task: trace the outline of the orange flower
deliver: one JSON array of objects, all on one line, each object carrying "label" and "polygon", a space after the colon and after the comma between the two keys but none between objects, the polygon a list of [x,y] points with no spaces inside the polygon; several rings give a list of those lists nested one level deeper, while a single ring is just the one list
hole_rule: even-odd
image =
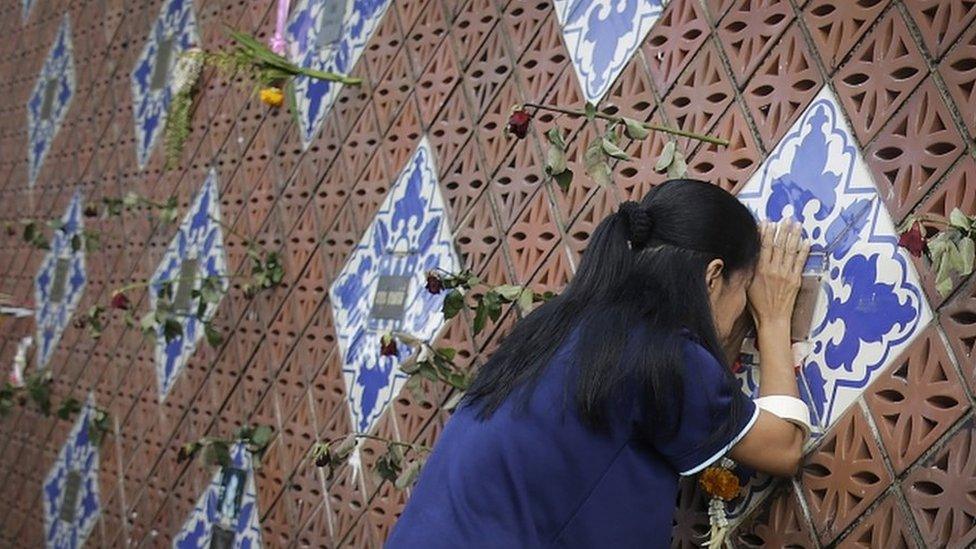
[{"label": "orange flower", "polygon": [[260,91],[260,100],[271,107],[280,107],[284,101],[284,93],[280,88],[274,87],[268,87],[270,88],[265,88]]},{"label": "orange flower", "polygon": [[738,477],[729,470],[722,467],[708,467],[701,474],[699,480],[699,484],[710,496],[717,497],[725,501],[729,501],[739,496],[740,488]]}]

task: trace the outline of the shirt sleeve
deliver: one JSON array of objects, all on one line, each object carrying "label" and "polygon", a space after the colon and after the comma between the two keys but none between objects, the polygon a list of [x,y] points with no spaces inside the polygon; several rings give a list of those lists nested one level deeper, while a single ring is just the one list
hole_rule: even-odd
[{"label": "shirt sleeve", "polygon": [[[663,438],[655,443],[656,450],[683,476],[695,474],[720,459],[748,432],[758,418],[758,408],[723,371],[723,367],[714,356],[699,344],[689,340],[685,347],[685,359],[683,400],[677,421],[677,429],[671,437]],[[728,421],[735,422],[728,435],[719,437],[712,435],[721,430]],[[734,400],[739,401],[738,418],[730,417]]]}]

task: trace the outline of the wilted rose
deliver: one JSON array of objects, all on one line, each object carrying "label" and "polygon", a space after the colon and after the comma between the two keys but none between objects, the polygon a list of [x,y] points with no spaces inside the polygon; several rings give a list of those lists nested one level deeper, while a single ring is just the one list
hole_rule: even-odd
[{"label": "wilted rose", "polygon": [[926,244],[926,240],[922,230],[922,224],[915,222],[908,231],[902,233],[899,239],[899,245],[907,250],[915,257],[921,257],[924,251]]},{"label": "wilted rose", "polygon": [[385,357],[392,356],[397,357],[398,351],[395,339],[392,335],[388,334],[384,334],[381,339],[381,347],[380,354]]},{"label": "wilted rose", "polygon": [[88,218],[93,218],[98,216],[99,212],[98,206],[93,203],[87,203],[84,209],[83,215]]},{"label": "wilted rose", "polygon": [[434,272],[432,271],[428,272],[426,282],[426,288],[429,293],[434,294],[439,294],[444,288],[443,280]]},{"label": "wilted rose", "polygon": [[523,109],[519,109],[512,112],[506,127],[506,132],[514,136],[519,139],[525,138],[528,132],[531,116],[528,112]]},{"label": "wilted rose", "polygon": [[131,304],[130,301],[123,291],[117,291],[112,294],[111,303],[111,307],[115,309],[124,310],[128,310]]}]

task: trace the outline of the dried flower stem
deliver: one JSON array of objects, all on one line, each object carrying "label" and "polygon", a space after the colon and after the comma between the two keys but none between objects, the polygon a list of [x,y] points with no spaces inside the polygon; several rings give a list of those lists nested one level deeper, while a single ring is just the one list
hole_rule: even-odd
[{"label": "dried flower stem", "polygon": [[[641,122],[642,126],[649,130],[662,132],[682,137],[685,137],[705,142],[722,146],[729,146],[728,140],[660,125]],[[585,111],[570,109],[548,105],[528,102],[530,103],[523,103],[523,107],[533,108],[542,110],[546,110],[576,117],[582,116],[586,116]],[[608,115],[598,111],[593,115],[597,118],[605,120],[614,123],[624,123],[623,117]]]}]

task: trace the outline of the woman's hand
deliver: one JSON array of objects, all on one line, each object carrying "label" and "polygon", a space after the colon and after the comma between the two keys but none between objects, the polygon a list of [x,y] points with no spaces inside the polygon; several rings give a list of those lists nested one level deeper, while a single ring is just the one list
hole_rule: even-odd
[{"label": "woman's hand", "polygon": [[800,225],[791,221],[775,224],[763,223],[760,229],[762,246],[754,277],[748,291],[748,302],[757,326],[772,325],[789,325],[797,295],[800,287],[802,271],[810,250],[810,245],[802,239]]}]

